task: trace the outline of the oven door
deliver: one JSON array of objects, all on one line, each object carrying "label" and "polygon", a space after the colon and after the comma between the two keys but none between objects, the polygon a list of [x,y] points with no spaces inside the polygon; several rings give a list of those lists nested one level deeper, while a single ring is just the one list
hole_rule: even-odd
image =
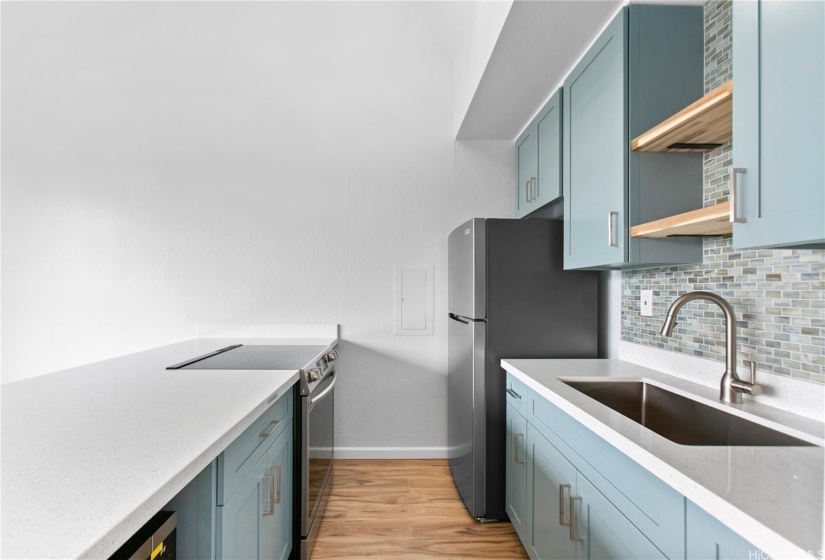
[{"label": "oven door", "polygon": [[308,538],[313,531],[317,531],[318,516],[322,514],[321,504],[325,502],[334,454],[334,395],[335,373],[334,369],[312,388],[309,395],[303,399],[303,440],[306,444],[302,450],[302,467],[303,471],[302,490],[302,538]]}]

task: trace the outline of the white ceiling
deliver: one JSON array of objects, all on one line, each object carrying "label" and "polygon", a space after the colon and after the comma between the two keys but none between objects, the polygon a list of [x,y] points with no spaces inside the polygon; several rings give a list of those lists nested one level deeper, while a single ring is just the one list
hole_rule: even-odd
[{"label": "white ceiling", "polygon": [[458,139],[514,139],[549,97],[624,2],[620,0],[579,0],[535,1],[517,0],[513,4],[486,68],[457,134]]}]

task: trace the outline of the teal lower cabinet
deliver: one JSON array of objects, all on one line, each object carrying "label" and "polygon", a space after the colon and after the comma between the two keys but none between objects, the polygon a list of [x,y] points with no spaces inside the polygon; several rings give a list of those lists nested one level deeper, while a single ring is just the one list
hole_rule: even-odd
[{"label": "teal lower cabinet", "polygon": [[751,560],[768,558],[759,549],[691,502],[687,500],[686,509],[687,557],[692,559],[715,560]]},{"label": "teal lower cabinet", "polygon": [[626,517],[545,438],[535,429],[528,427],[529,436],[530,478],[533,513],[532,532],[528,552],[532,559],[662,559],[667,558]]},{"label": "teal lower cabinet", "polygon": [[291,498],[292,432],[291,422],[224,505],[217,508],[217,548],[221,559],[286,559],[291,551],[291,529],[292,503]]},{"label": "teal lower cabinet", "polygon": [[162,509],[177,512],[177,558],[205,560],[237,559],[276,560],[289,558],[292,550],[294,426],[293,417],[293,390],[288,390],[174,498]]},{"label": "teal lower cabinet", "polygon": [[571,528],[571,537],[576,541],[576,559],[583,558],[590,560],[603,559],[631,559],[644,560],[663,559],[668,558],[647,539],[645,535],[637,528],[580,473],[577,473],[576,495],[571,498],[571,517],[574,521]]},{"label": "teal lower cabinet", "polygon": [[530,533],[528,539],[523,541],[530,557],[540,559],[576,559],[576,543],[570,539],[570,518],[569,498],[575,493],[576,469],[535,428],[528,424],[528,494],[532,511]]},{"label": "teal lower cabinet", "polygon": [[[509,445],[507,467],[508,513],[530,558],[547,560],[594,559],[662,559],[681,560],[736,559],[751,560],[760,556],[758,549],[688,500],[681,494],[550,402],[524,386],[519,380],[508,374],[507,386],[517,391],[526,404],[521,415],[508,396],[507,416]],[[521,502],[521,473],[525,466],[516,462],[516,434],[526,430],[526,492]],[[524,502],[525,514],[520,510]]]},{"label": "teal lower cabinet", "polygon": [[506,440],[506,510],[509,517],[520,538],[525,539],[529,526],[528,520],[527,483],[527,460],[526,434],[527,424],[523,416],[517,412],[513,405],[508,403],[506,409],[506,419],[507,423]]}]

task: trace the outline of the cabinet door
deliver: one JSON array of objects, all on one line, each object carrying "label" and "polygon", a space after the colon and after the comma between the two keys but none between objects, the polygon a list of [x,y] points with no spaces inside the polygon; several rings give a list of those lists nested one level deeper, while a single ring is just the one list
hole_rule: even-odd
[{"label": "cabinet door", "polygon": [[528,493],[531,497],[532,509],[530,516],[531,530],[528,552],[532,558],[566,560],[575,558],[576,547],[570,536],[569,526],[570,520],[569,497],[575,490],[576,470],[558,451],[550,442],[528,424]]},{"label": "cabinet door", "polygon": [[531,123],[517,140],[515,149],[516,157],[517,183],[516,193],[517,197],[516,206],[516,217],[522,217],[534,210],[538,206],[533,202],[534,194],[534,187],[537,180],[537,144],[535,123]]},{"label": "cabinet door", "polygon": [[626,94],[627,90],[626,67],[627,60],[626,37],[627,10],[622,10],[615,18],[564,82],[563,129],[563,177],[565,232],[565,268],[584,268],[623,263],[626,259],[625,225],[628,139],[626,112]]},{"label": "cabinet door", "polygon": [[825,100],[825,3],[818,1],[760,2],[733,2],[733,59],[735,74],[735,98],[733,108],[733,167],[746,170],[736,175],[738,214],[747,221],[733,225],[733,246],[738,248],[822,245],[825,241]]},{"label": "cabinet door", "polygon": [[577,539],[575,559],[604,560],[608,559],[625,560],[636,559],[643,560],[666,559],[665,555],[658,549],[610,502],[583,476],[578,472],[576,484],[576,497],[571,501],[575,521],[572,531]]},{"label": "cabinet door", "polygon": [[292,509],[291,504],[292,426],[291,422],[234,492],[230,499],[222,506],[218,507],[218,542],[219,558],[234,559],[273,560],[289,557],[292,543],[291,521]]},{"label": "cabinet door", "polygon": [[535,193],[534,206],[538,208],[562,196],[561,153],[562,109],[562,92],[560,88],[545,105],[537,116],[535,123],[537,150],[537,180],[535,186]]},{"label": "cabinet door", "polygon": [[507,403],[506,412],[507,429],[506,434],[506,507],[507,513],[515,529],[524,543],[529,542],[529,523],[527,519],[528,508],[527,489],[527,468],[526,421],[511,405]]},{"label": "cabinet door", "polygon": [[264,456],[241,483],[230,499],[222,506],[218,507],[218,558],[229,559],[250,559],[257,560],[262,558],[261,542],[265,529],[267,519],[265,515],[269,496],[267,482],[266,456]]},{"label": "cabinet door", "polygon": [[272,514],[266,516],[262,538],[262,558],[285,559],[289,557],[292,547],[292,472],[293,442],[292,425],[289,425],[268,451],[264,461],[266,465],[267,488],[270,493],[267,497],[269,501],[266,510]]},{"label": "cabinet door", "polygon": [[768,558],[761,551],[725,526],[693,503],[688,500],[686,510],[686,555],[687,559],[732,560],[737,559],[746,560],[756,558]]}]

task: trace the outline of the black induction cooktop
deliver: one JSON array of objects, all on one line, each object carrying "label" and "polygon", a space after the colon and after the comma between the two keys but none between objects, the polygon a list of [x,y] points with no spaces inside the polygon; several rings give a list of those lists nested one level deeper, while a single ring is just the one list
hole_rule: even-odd
[{"label": "black induction cooktop", "polygon": [[294,370],[304,368],[319,358],[327,347],[322,345],[242,345],[238,344],[221,348],[207,354],[193,358],[166,368],[171,370],[184,369],[217,370]]}]

